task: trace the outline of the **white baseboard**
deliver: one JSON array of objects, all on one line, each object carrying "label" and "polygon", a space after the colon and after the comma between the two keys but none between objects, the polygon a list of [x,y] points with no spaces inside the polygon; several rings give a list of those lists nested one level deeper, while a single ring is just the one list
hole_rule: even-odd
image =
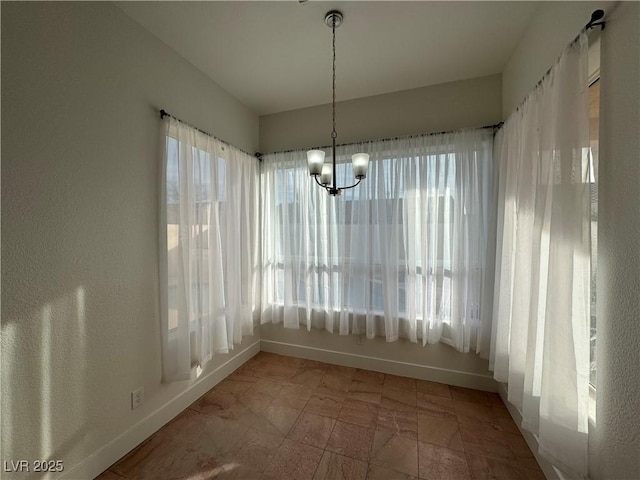
[{"label": "white baseboard", "polygon": [[258,340],[237,355],[218,367],[187,390],[184,391],[169,402],[134,425],[112,441],[91,455],[79,464],[67,471],[60,478],[65,480],[92,479],[96,477],[171,420],[209,390],[260,351],[260,341]]},{"label": "white baseboard", "polygon": [[489,375],[447,369],[436,367],[343,352],[262,339],[261,344],[261,351],[296,357],[344,366],[366,369],[384,373],[431,381],[491,392],[498,392],[498,383]]},{"label": "white baseboard", "polygon": [[524,429],[521,427],[522,417],[517,408],[508,401],[508,394],[507,385],[504,383],[499,383],[499,394],[504,403],[526,442],[534,455],[537,462],[544,474],[547,480],[565,480],[565,478],[552,464],[538,453],[538,441],[535,435],[529,431]]}]

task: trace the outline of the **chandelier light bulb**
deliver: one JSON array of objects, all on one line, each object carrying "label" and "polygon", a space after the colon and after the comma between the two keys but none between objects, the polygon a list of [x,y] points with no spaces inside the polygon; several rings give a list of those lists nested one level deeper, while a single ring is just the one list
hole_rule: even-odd
[{"label": "chandelier light bulb", "polygon": [[352,156],[353,173],[356,179],[362,179],[366,177],[368,168],[369,160],[369,155],[365,153],[357,153]]},{"label": "chandelier light bulb", "polygon": [[323,163],[324,165],[325,152],[322,150],[309,150],[307,153],[308,166],[310,175],[319,175],[322,173]]},{"label": "chandelier light bulb", "polygon": [[330,184],[332,180],[333,174],[333,168],[331,163],[326,163],[322,165],[320,179],[320,183],[325,186]]}]

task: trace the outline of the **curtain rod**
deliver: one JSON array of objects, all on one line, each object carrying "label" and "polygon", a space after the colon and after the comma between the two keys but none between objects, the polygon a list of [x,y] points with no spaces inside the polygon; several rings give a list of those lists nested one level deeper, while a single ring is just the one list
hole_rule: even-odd
[{"label": "curtain rod", "polygon": [[[605,29],[606,23],[604,20],[600,21],[606,13],[600,9],[592,12],[590,20],[580,32],[568,45],[569,46],[573,45],[574,43],[578,41],[582,32],[586,32],[599,26],[601,31]],[[557,64],[560,57],[558,57],[552,66],[546,71],[535,85],[532,90],[512,112],[517,112],[525,103],[529,97],[544,81],[549,75],[556,64]]]},{"label": "curtain rod", "polygon": [[166,116],[170,117],[194,129],[199,132],[211,137],[220,142],[228,146],[236,149],[245,154],[256,158],[261,162],[261,154],[259,153],[251,154],[221,139],[182,120],[169,113],[163,109],[159,110],[161,120]]},{"label": "curtain rod", "polygon": [[[403,139],[418,138],[423,137],[456,133],[467,130],[469,129],[459,129],[457,130],[452,130],[419,134],[412,134],[404,136],[389,137],[358,142],[353,142],[338,144],[335,147],[341,147],[355,145],[372,142],[382,142],[393,141]],[[486,129],[500,129],[505,122],[498,122],[500,123],[473,128],[479,130]],[[292,149],[273,152],[269,152],[268,154],[275,154],[288,153],[298,151],[304,151],[304,149],[297,148],[299,149]],[[318,147],[313,147],[313,149],[327,149],[332,147],[330,146],[322,146]],[[266,154],[258,152],[256,155],[264,156]]]}]

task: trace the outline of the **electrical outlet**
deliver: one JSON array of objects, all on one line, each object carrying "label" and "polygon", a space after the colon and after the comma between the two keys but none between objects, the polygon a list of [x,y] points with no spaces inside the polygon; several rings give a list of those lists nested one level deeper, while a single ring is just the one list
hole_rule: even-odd
[{"label": "electrical outlet", "polygon": [[143,403],[144,399],[144,389],[145,388],[141,387],[140,388],[131,392],[131,408],[132,410],[138,407]]}]

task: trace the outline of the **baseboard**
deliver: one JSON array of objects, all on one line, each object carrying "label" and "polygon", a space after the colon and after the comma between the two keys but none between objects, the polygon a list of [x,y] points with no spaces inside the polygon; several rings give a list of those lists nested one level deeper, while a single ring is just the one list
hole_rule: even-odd
[{"label": "baseboard", "polygon": [[515,423],[518,427],[523,437],[534,455],[537,462],[544,474],[547,480],[565,480],[565,478],[552,464],[538,453],[538,441],[535,435],[529,431],[521,427],[522,421],[522,417],[517,408],[508,401],[508,394],[507,385],[504,383],[500,383],[498,393],[506,406]]},{"label": "baseboard", "polygon": [[384,373],[431,381],[491,392],[498,392],[498,383],[489,375],[447,369],[375,357],[342,352],[263,339],[260,343],[262,351],[312,360],[344,366],[366,369]]},{"label": "baseboard", "polygon": [[166,404],[149,415],[134,425],[112,441],[91,455],[79,464],[67,471],[59,478],[68,480],[75,479],[93,479],[171,420],[214,386],[260,351],[260,341],[258,340],[243,351],[218,367],[199,381]]}]

